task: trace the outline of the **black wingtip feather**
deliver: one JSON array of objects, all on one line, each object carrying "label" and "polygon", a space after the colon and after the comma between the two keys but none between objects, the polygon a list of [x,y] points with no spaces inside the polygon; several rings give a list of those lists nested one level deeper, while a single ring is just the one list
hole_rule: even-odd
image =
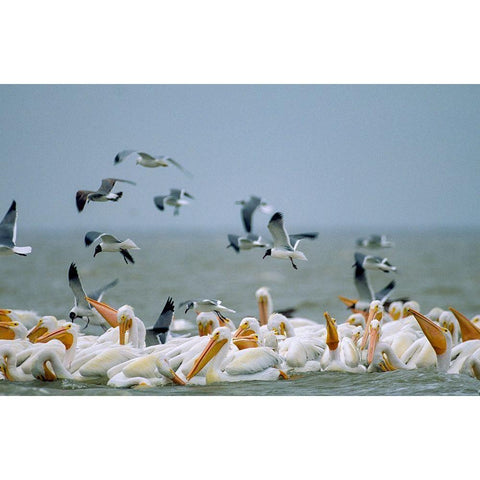
[{"label": "black wingtip feather", "polygon": [[277,212],[272,215],[274,216],[272,216],[270,221],[275,221],[283,219],[283,214],[281,212]]}]

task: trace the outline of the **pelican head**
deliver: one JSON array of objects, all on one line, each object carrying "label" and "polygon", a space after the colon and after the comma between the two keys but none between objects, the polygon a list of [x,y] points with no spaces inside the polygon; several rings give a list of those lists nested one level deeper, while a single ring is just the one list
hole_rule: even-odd
[{"label": "pelican head", "polygon": [[19,322],[15,321],[8,320],[10,321],[0,321],[0,339],[7,340],[13,340],[21,338],[25,338],[27,331],[26,327]]},{"label": "pelican head", "polygon": [[98,244],[95,249],[94,252],[94,256],[93,254],[94,258],[98,253],[102,252],[102,248],[100,244]]},{"label": "pelican head", "polygon": [[27,333],[27,337],[30,342],[36,343],[37,339],[39,338],[48,332],[55,330],[58,326],[58,321],[56,317],[52,316],[46,316],[39,319],[36,325]]},{"label": "pelican head", "polygon": [[59,340],[65,346],[66,350],[68,350],[75,345],[78,332],[75,327],[79,327],[71,323],[66,323],[58,328],[57,328],[50,332],[48,332],[37,338],[35,343],[46,343],[54,339]]},{"label": "pelican head", "polygon": [[380,336],[380,328],[381,330],[380,321],[375,318],[370,322],[369,329],[369,344],[367,354],[367,361],[369,365],[372,362],[377,344]]},{"label": "pelican head", "polygon": [[400,319],[402,315],[402,312],[403,302],[399,301],[395,301],[391,303],[389,307],[388,312],[391,318],[395,321]]},{"label": "pelican head", "polygon": [[378,300],[373,300],[370,304],[368,315],[364,332],[361,342],[360,347],[361,351],[365,348],[369,334],[369,328],[370,324],[373,319],[382,320],[383,316],[384,309],[382,303]]},{"label": "pelican head", "polygon": [[185,383],[176,373],[171,367],[167,359],[163,357],[161,357],[156,360],[156,366],[159,372],[164,376],[169,379],[174,383],[178,385],[185,385]]},{"label": "pelican head", "polygon": [[404,303],[403,306],[402,314],[402,318],[408,317],[411,313],[410,314],[410,310],[414,310],[418,312],[420,311],[420,307],[418,302],[412,300]]},{"label": "pelican head", "polygon": [[354,326],[358,326],[365,327],[365,316],[361,313],[352,313],[347,319],[347,323]]},{"label": "pelican head", "polygon": [[257,319],[253,317],[244,317],[240,323],[239,326],[233,335],[234,340],[235,339],[248,336],[254,334],[258,335],[260,330],[260,325]]},{"label": "pelican head", "polygon": [[274,313],[269,317],[267,325],[269,330],[274,331],[278,335],[283,335],[287,337],[291,337],[295,336],[294,330],[288,319],[282,314]]},{"label": "pelican head", "polygon": [[213,312],[202,312],[198,314],[196,319],[199,336],[211,335],[212,331],[219,326],[219,321],[217,315]]},{"label": "pelican head", "polygon": [[124,305],[120,307],[117,313],[117,319],[119,327],[119,345],[125,345],[126,335],[127,331],[129,331],[132,327],[135,316],[134,311],[132,307],[128,305]]},{"label": "pelican head", "polygon": [[204,349],[196,359],[192,368],[185,378],[189,380],[199,373],[222,349],[227,343],[227,346],[231,338],[231,331],[226,327],[218,327],[213,332],[209,342]]},{"label": "pelican head", "polygon": [[440,326],[449,330],[453,340],[458,336],[459,329],[459,325],[457,320],[453,313],[449,311],[443,311],[439,317],[438,322]]}]

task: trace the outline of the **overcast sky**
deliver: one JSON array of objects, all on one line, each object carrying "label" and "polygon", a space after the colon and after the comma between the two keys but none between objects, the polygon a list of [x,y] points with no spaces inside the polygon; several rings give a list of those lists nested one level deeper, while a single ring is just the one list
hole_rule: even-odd
[{"label": "overcast sky", "polygon": [[[6,212],[13,198],[18,201],[19,231],[29,227],[94,229],[107,230],[120,225],[127,229],[149,227],[162,228],[183,227],[227,229],[241,233],[239,207],[233,203],[252,194],[262,196],[285,215],[287,226],[318,229],[341,226],[389,228],[411,226],[479,226],[480,130],[480,89],[478,85],[350,85],[0,85],[0,149],[2,169],[0,196],[0,217]],[[75,208],[75,192],[79,189],[97,189],[105,176],[135,180],[138,185],[118,184],[114,190],[125,192],[119,203],[89,203],[81,214]],[[174,167],[150,169],[135,165],[133,159],[114,166],[115,153],[126,148],[171,156],[195,174],[191,179]],[[153,206],[153,196],[167,193],[171,187],[184,188],[196,198],[175,218],[171,208],[162,213]],[[269,216],[257,214],[254,230],[264,228]]]}]

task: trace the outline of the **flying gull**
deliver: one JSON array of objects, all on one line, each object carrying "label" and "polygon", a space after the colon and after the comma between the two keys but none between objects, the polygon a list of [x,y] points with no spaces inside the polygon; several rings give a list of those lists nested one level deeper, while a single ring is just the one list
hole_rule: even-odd
[{"label": "flying gull", "polygon": [[241,216],[244,227],[247,233],[251,233],[252,227],[252,218],[254,213],[260,206],[260,210],[264,213],[268,213],[268,214],[272,212],[272,207],[269,205],[258,196],[251,195],[248,200],[243,200],[237,201],[234,203],[242,205],[241,212]]},{"label": "flying gull", "polygon": [[158,344],[163,344],[166,342],[166,338],[170,328],[174,313],[174,303],[172,298],[168,297],[165,305],[161,313],[156,322],[153,326],[146,329],[146,345],[150,346]]},{"label": "flying gull", "polygon": [[227,248],[232,247],[238,254],[242,250],[249,250],[258,247],[264,248],[268,245],[262,241],[261,236],[256,235],[251,233],[245,236],[241,236],[232,234],[228,234],[229,246],[228,244]]},{"label": "flying gull", "polygon": [[183,189],[176,189],[172,188],[169,195],[161,196],[155,196],[153,200],[155,204],[159,210],[164,211],[165,207],[165,204],[175,207],[174,211],[174,215],[178,215],[180,207],[190,203],[183,197],[194,199],[195,198]]},{"label": "flying gull", "polygon": [[18,214],[16,208],[16,202],[14,199],[9,209],[0,223],[0,255],[10,255],[14,254],[24,256],[28,255],[32,250],[31,246],[20,247],[16,246],[16,235],[17,225],[16,225]]},{"label": "flying gull", "polygon": [[116,182],[122,182],[136,185],[136,183],[132,181],[115,178],[102,179],[101,185],[97,191],[81,190],[77,191],[76,196],[76,204],[79,212],[82,212],[87,202],[92,201],[100,202],[109,201],[117,201],[123,194],[123,192],[117,192],[115,193],[111,192]]},{"label": "flying gull", "polygon": [[101,238],[101,242],[96,247],[94,253],[94,257],[101,252],[120,252],[122,255],[126,263],[135,263],[133,258],[127,250],[136,249],[134,250],[140,249],[130,238],[122,241],[117,239],[111,234],[94,231],[90,231],[85,234],[84,240],[86,248]]},{"label": "flying gull", "polygon": [[290,259],[292,265],[295,270],[297,267],[293,260],[295,259],[307,261],[307,259],[303,252],[296,250],[301,239],[306,238],[314,239],[318,236],[318,232],[297,234],[289,236],[285,228],[283,220],[283,214],[277,211],[271,218],[268,224],[268,228],[273,238],[273,248],[267,249],[263,257],[270,256],[281,259]]},{"label": "flying gull", "polygon": [[182,167],[179,163],[170,157],[162,155],[154,156],[144,152],[140,152],[133,150],[123,150],[116,155],[114,159],[114,164],[116,165],[121,162],[128,158],[136,159],[136,164],[139,165],[150,168],[160,167],[168,167],[170,163],[175,166],[189,176],[193,176],[190,172]]},{"label": "flying gull", "polygon": [[180,306],[187,305],[185,312],[186,313],[191,309],[198,313],[203,312],[214,312],[218,314],[222,312],[227,313],[235,313],[235,311],[226,307],[222,305],[220,300],[210,299],[205,299],[201,300],[189,300],[181,303]]}]

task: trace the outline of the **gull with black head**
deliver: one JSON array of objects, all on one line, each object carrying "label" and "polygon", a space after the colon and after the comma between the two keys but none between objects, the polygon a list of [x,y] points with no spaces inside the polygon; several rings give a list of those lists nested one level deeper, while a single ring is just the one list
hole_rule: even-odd
[{"label": "gull with black head", "polygon": [[298,268],[294,262],[294,260],[300,260],[307,261],[307,259],[303,252],[296,250],[301,239],[306,238],[314,239],[318,236],[318,232],[305,233],[292,235],[288,235],[283,222],[283,214],[280,212],[276,212],[271,218],[268,224],[268,228],[273,238],[273,248],[267,249],[263,257],[272,256],[272,258],[289,259],[294,269]]},{"label": "gull with black head", "polygon": [[132,181],[115,178],[102,179],[101,185],[97,191],[81,190],[77,191],[76,196],[76,203],[78,211],[81,212],[85,207],[86,203],[93,201],[97,202],[114,201],[118,201],[122,196],[124,192],[111,192],[116,182],[122,182],[136,185],[136,183]]},{"label": "gull with black head", "polygon": [[101,252],[120,252],[122,255],[126,263],[135,263],[133,258],[127,250],[140,249],[132,240],[128,238],[122,241],[110,234],[94,231],[90,231],[85,234],[84,240],[86,248],[93,243],[101,239],[100,243],[96,247],[94,253],[94,257]]}]

